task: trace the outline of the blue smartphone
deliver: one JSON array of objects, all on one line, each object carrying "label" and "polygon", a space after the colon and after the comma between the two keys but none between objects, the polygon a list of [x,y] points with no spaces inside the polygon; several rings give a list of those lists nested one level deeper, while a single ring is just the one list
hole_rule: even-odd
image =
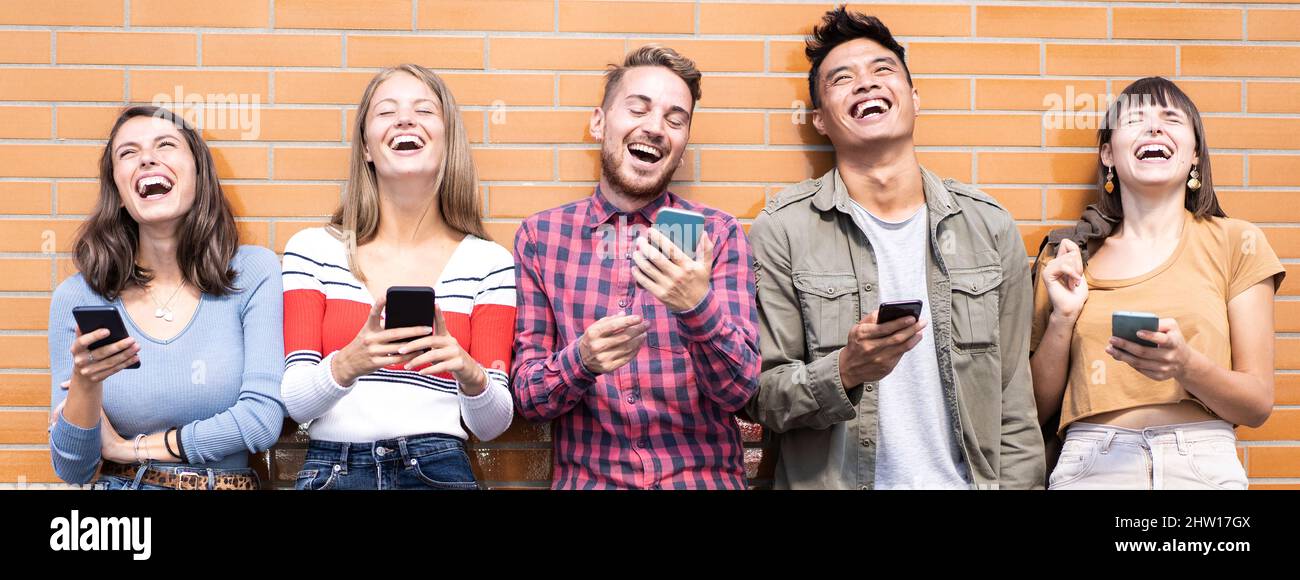
[{"label": "blue smartphone", "polygon": [[654,225],[659,231],[688,256],[695,260],[697,244],[704,231],[705,218],[703,214],[692,211],[669,208],[664,208],[658,212]]},{"label": "blue smartphone", "polygon": [[1137,337],[1138,330],[1146,330],[1152,332],[1158,332],[1159,320],[1155,314],[1143,312],[1114,311],[1112,315],[1112,335],[1146,347],[1156,347],[1155,343]]}]

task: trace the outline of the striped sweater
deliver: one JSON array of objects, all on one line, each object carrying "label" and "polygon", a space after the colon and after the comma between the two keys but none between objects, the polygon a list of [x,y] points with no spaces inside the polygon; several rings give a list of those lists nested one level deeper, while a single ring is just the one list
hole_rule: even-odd
[{"label": "striped sweater", "polygon": [[281,395],[293,420],[310,423],[311,439],[342,442],[368,442],[435,432],[467,440],[466,428],[481,440],[491,440],[508,428],[514,412],[508,385],[516,307],[513,258],[509,251],[492,242],[468,234],[453,252],[435,285],[436,301],[451,335],[486,371],[489,387],[476,397],[465,396],[450,373],[426,377],[395,364],[361,377],[350,387],[339,386],[332,376],[330,363],[335,352],[349,344],[363,327],[374,302],[370,291],[349,271],[345,245],[323,228],[309,228],[294,235],[286,246],[283,263],[286,367]]}]

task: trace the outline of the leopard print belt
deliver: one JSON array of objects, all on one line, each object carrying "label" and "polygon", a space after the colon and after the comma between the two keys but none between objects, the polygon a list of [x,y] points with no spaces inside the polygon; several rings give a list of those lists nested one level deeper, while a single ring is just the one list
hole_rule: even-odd
[{"label": "leopard print belt", "polygon": [[[206,469],[159,467],[150,465],[141,479],[141,483],[156,485],[178,490],[209,490],[209,478]],[[220,490],[259,490],[258,480],[253,475],[242,474],[218,473],[213,476],[214,481],[211,489]],[[135,480],[140,465],[129,465],[105,461],[101,473]]]}]

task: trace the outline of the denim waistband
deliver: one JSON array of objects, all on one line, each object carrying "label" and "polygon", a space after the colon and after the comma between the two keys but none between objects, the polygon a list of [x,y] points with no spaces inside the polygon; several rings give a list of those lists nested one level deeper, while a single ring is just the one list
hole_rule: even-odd
[{"label": "denim waistband", "polygon": [[444,434],[430,433],[362,443],[354,443],[314,440],[310,442],[305,459],[347,465],[362,465],[399,460],[406,462],[412,459],[454,450],[463,450],[466,442],[456,437]]},{"label": "denim waistband", "polygon": [[1161,445],[1176,445],[1181,451],[1189,443],[1211,438],[1226,437],[1235,439],[1235,431],[1232,425],[1222,420],[1207,421],[1155,426],[1139,429],[1132,429],[1115,426],[1078,422],[1073,423],[1067,428],[1066,439],[1084,439],[1102,442],[1103,454],[1113,444],[1140,445],[1146,447]]}]

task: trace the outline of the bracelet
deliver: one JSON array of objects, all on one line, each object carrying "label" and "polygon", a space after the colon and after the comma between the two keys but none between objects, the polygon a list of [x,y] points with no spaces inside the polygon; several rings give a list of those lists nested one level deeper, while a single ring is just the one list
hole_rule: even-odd
[{"label": "bracelet", "polygon": [[182,427],[176,427],[177,432],[177,436],[176,436],[178,453],[179,457],[182,462],[187,462],[187,455],[183,446]]},{"label": "bracelet", "polygon": [[[178,451],[173,451],[170,441],[170,437],[171,433],[179,431],[179,427],[171,427],[164,433],[164,444],[168,453],[177,459],[183,461],[183,456],[182,458]],[[177,436],[179,442],[179,433]]]},{"label": "bracelet", "polygon": [[140,456],[140,446],[146,436],[145,434],[140,434],[135,437],[134,443],[134,457],[136,463],[144,463]]}]

